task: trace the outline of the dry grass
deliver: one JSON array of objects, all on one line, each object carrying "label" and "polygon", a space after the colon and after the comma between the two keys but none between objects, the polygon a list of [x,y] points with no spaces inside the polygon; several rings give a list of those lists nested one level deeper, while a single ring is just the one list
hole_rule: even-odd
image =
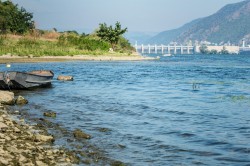
[{"label": "dry grass", "polygon": [[46,32],[43,34],[40,33],[36,31],[34,31],[34,32],[23,35],[17,35],[11,34],[7,34],[6,37],[11,39],[18,40],[22,38],[35,39],[46,41],[57,41],[61,34],[57,32],[51,31]]}]

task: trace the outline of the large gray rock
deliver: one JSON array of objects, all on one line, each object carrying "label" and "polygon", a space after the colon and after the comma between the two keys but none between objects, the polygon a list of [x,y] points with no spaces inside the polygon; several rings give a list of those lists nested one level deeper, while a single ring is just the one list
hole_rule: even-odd
[{"label": "large gray rock", "polygon": [[14,93],[13,92],[5,91],[0,91],[0,102],[1,104],[10,105],[14,105],[15,102],[14,97]]},{"label": "large gray rock", "polygon": [[59,75],[57,79],[57,80],[66,81],[73,81],[73,76],[69,76]]}]

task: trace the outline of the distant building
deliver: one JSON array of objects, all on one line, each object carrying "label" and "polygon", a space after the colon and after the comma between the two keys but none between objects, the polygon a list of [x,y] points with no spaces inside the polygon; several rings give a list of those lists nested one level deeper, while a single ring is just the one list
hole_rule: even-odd
[{"label": "distant building", "polygon": [[217,50],[215,51],[220,52],[225,49],[226,50],[231,54],[239,54],[240,50],[239,46],[207,46],[207,49],[208,51]]}]

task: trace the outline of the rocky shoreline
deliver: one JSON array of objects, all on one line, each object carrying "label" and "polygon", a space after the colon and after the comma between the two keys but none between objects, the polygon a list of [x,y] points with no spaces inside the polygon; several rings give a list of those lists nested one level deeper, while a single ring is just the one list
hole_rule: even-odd
[{"label": "rocky shoreline", "polygon": [[27,124],[22,120],[17,121],[10,115],[5,107],[1,105],[0,108],[0,165],[14,165],[31,166],[35,165],[39,166],[52,165],[70,165],[79,163],[78,157],[62,149],[53,147],[51,145],[54,140],[53,136],[44,134],[45,132]]},{"label": "rocky shoreline", "polygon": [[[18,98],[25,100],[26,102],[20,104],[27,104],[27,100],[22,97],[15,98],[13,92],[0,91],[0,165],[17,166],[15,165],[29,166],[64,165],[101,165],[122,166],[126,165],[124,163],[110,159],[104,156],[97,148],[93,147],[86,142],[91,136],[78,129],[74,130],[73,132],[67,131],[56,124],[54,124],[45,118],[48,114],[44,114],[44,118],[36,119],[35,123],[31,125],[32,124],[26,123],[31,119],[25,119],[22,112],[13,110],[11,105],[20,101],[17,102]],[[53,128],[56,130],[69,136],[67,139],[69,143],[75,143],[75,148],[70,149],[66,147],[55,145],[54,141],[58,138],[48,133],[48,127]],[[54,119],[57,115],[51,114]]]}]

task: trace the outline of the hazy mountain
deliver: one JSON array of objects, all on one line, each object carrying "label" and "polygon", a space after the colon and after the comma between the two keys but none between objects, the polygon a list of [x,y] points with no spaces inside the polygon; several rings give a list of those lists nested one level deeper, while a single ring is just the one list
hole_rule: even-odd
[{"label": "hazy mountain", "polygon": [[195,20],[177,29],[167,31],[163,32],[148,40],[147,42],[152,44],[156,43],[161,44],[169,43],[171,41],[176,41],[180,43],[184,43],[191,40],[193,41],[197,40],[200,41],[204,40],[217,43],[224,42],[229,42],[238,44],[244,37],[248,41],[250,41],[250,0],[246,0],[241,2],[227,5],[214,14],[210,16],[203,18]]},{"label": "hazy mountain", "polygon": [[183,33],[188,29],[199,22],[202,19],[197,19],[193,21],[188,23],[177,29],[169,30],[162,32],[151,38],[144,42],[144,44],[167,44],[173,41],[175,41],[178,35]]},{"label": "hazy mountain", "polygon": [[125,33],[124,37],[129,40],[129,41],[133,46],[137,41],[137,44],[143,44],[143,43],[151,38],[157,34],[156,32],[133,32],[127,31],[129,32]]}]

